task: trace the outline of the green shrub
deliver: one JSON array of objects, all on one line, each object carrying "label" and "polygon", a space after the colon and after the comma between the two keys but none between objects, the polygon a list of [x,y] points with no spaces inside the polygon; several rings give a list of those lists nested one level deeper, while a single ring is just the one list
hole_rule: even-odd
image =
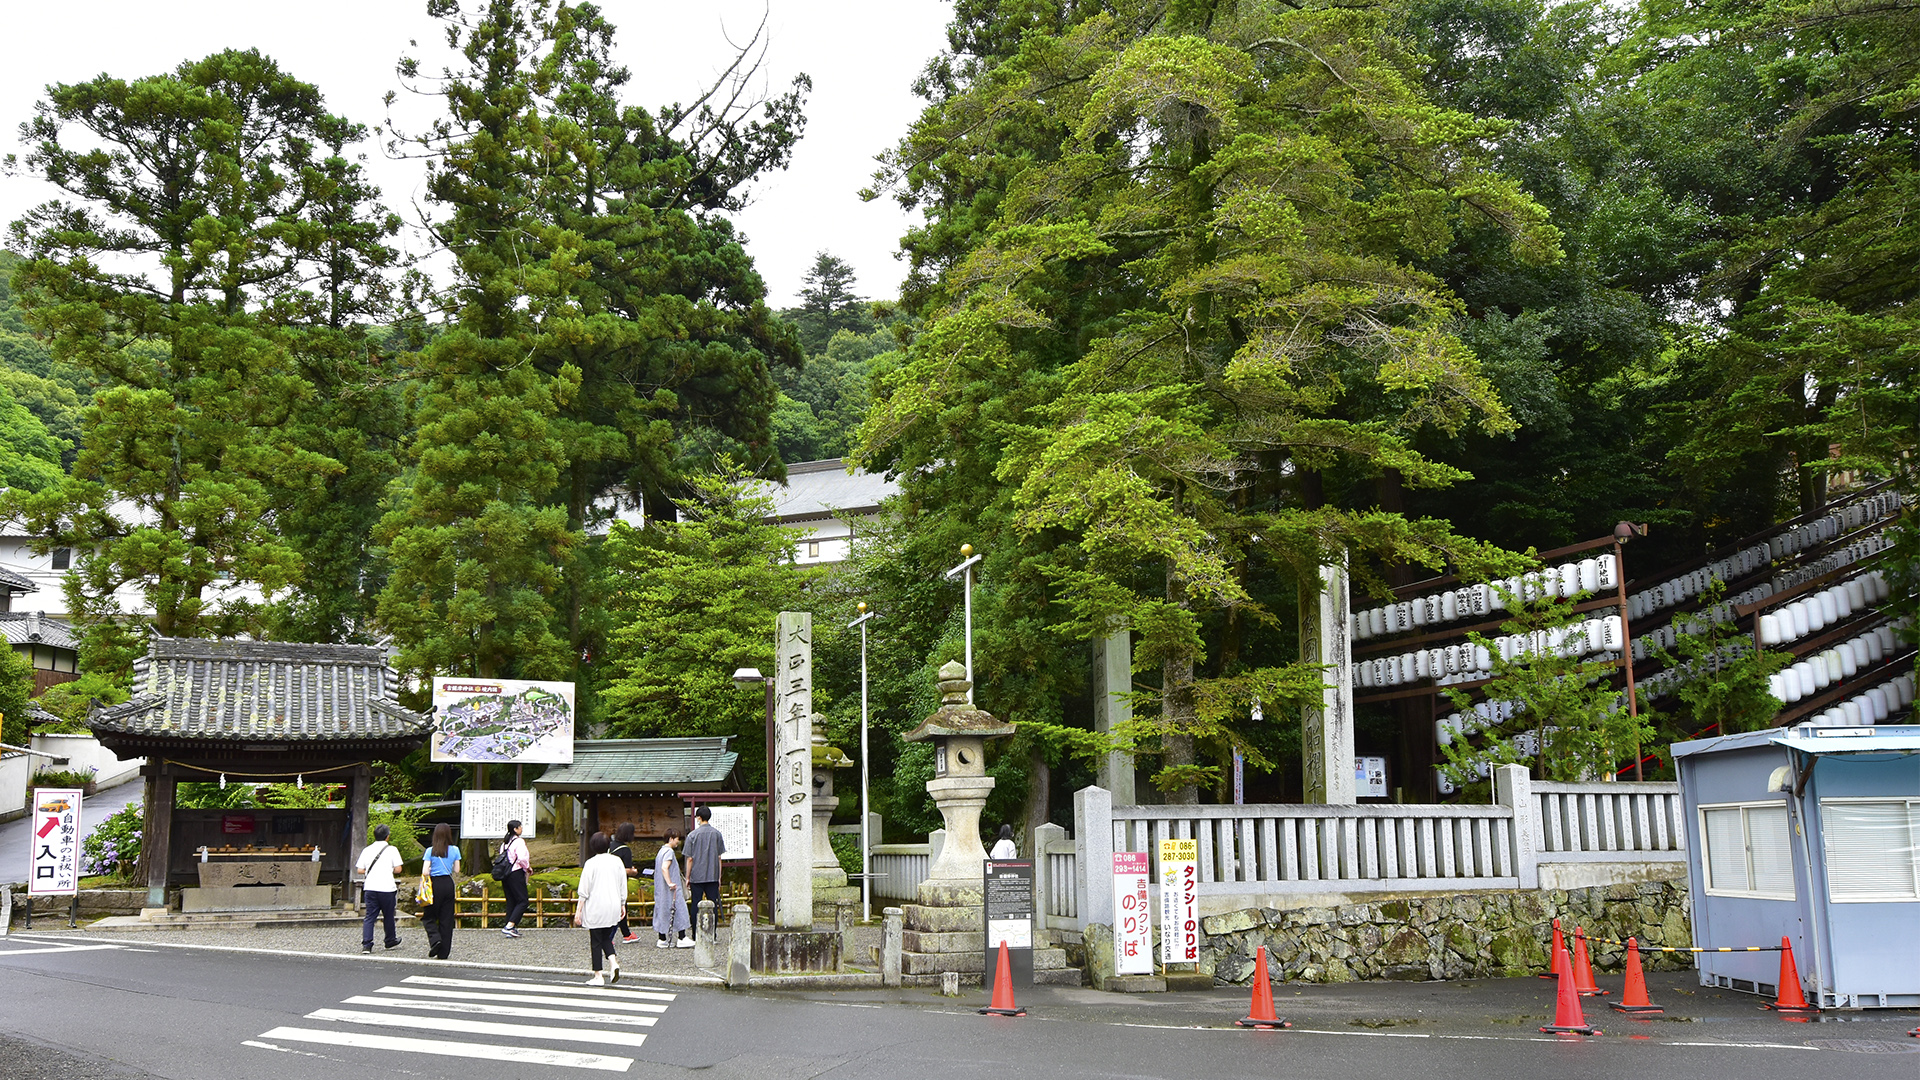
[{"label": "green shrub", "polygon": [[830,833],[830,844],[843,870],[851,877],[862,872],[859,839],[857,834]]},{"label": "green shrub", "polygon": [[96,780],[97,770],[91,766],[81,770],[61,769],[42,769],[34,773],[30,781],[31,787],[82,788]]},{"label": "green shrub", "polygon": [[82,841],[82,873],[89,876],[110,875],[124,878],[133,873],[140,855],[143,823],[143,806],[133,802],[101,822]]}]

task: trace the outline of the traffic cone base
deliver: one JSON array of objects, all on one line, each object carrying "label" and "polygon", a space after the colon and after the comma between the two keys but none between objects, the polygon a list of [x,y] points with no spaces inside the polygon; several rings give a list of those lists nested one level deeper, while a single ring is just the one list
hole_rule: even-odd
[{"label": "traffic cone base", "polygon": [[1249,1016],[1236,1021],[1236,1026],[1251,1028],[1268,1028],[1283,1029],[1291,1026],[1287,1021],[1279,1019],[1276,1014],[1268,973],[1265,945],[1257,949]]},{"label": "traffic cone base", "polygon": [[1784,1013],[1815,1013],[1821,1011],[1804,999],[1790,942],[1784,935],[1781,939],[1781,961],[1775,1002],[1763,1004],[1763,1008]]},{"label": "traffic cone base", "polygon": [[1016,1006],[1012,987],[1010,956],[1006,942],[1002,941],[999,945],[995,979],[990,1005],[977,1011],[981,1014],[1015,1017],[1027,1016],[1026,1010]]},{"label": "traffic cone base", "polygon": [[1572,959],[1572,968],[1576,992],[1581,996],[1605,996],[1608,992],[1598,987],[1594,975],[1583,927],[1575,929],[1575,947]]},{"label": "traffic cone base", "polygon": [[1550,946],[1550,958],[1549,971],[1536,976],[1541,979],[1557,979],[1559,971],[1559,956],[1564,947],[1560,921],[1557,917],[1552,922],[1553,931]]},{"label": "traffic cone base", "polygon": [[1586,1023],[1584,1018],[1571,974],[1572,966],[1571,960],[1565,957],[1564,948],[1557,960],[1563,973],[1558,983],[1555,1019],[1553,1023],[1539,1028],[1542,1033],[1564,1033],[1586,1035],[1596,1035],[1601,1033]]},{"label": "traffic cone base", "polygon": [[1648,997],[1636,939],[1631,937],[1627,940],[1627,953],[1624,988],[1621,1001],[1608,1003],[1613,1010],[1630,1015],[1643,1016],[1662,1015],[1664,1010],[1650,1003]]}]

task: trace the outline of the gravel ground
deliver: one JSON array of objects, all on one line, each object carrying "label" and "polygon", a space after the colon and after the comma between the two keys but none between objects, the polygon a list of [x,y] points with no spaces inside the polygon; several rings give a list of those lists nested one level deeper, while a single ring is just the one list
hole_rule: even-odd
[{"label": "gravel ground", "polygon": [[135,1080],[147,1077],[151,1074],[100,1058],[75,1054],[18,1038],[5,1033],[0,1033],[0,1075],[10,1080]]}]

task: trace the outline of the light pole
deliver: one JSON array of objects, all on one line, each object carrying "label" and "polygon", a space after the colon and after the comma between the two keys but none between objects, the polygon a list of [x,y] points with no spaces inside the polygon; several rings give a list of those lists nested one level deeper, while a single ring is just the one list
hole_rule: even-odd
[{"label": "light pole", "polygon": [[757,668],[743,667],[735,670],[731,678],[736,686],[746,690],[756,683],[764,685],[765,703],[765,744],[767,798],[766,843],[768,858],[768,871],[769,921],[773,919],[774,887],[773,861],[777,830],[774,826],[774,816],[778,809],[773,806],[772,790],[775,771],[775,742],[776,686],[773,679],[762,674]]},{"label": "light pole", "polygon": [[971,544],[963,544],[960,549],[964,561],[945,572],[944,577],[949,580],[964,574],[964,639],[966,678],[969,684],[966,701],[970,706],[974,702],[971,636],[971,588],[973,581],[973,567],[982,561],[982,556],[974,554]]},{"label": "light pole", "polygon": [[871,922],[870,885],[869,788],[867,628],[865,624],[878,614],[867,610],[866,602],[859,602],[858,609],[861,613],[848,627],[859,626],[861,633],[861,704],[860,752],[861,786],[859,807],[861,847],[861,883],[863,902],[863,922]]}]

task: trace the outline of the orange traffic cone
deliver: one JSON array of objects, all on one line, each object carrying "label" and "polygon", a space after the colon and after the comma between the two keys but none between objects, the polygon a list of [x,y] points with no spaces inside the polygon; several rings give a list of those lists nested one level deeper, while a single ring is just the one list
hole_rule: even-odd
[{"label": "orange traffic cone", "polygon": [[1026,1010],[1017,1007],[1013,995],[1010,956],[1006,942],[1002,941],[999,946],[996,972],[990,1006],[978,1010],[979,1013],[1014,1017],[1027,1015]]},{"label": "orange traffic cone", "polygon": [[1576,992],[1581,996],[1604,996],[1607,992],[1597,986],[1594,976],[1583,928],[1576,928],[1575,939],[1575,948],[1572,958],[1572,973]]},{"label": "orange traffic cone", "polygon": [[1562,933],[1560,920],[1556,917],[1552,922],[1553,933],[1550,948],[1550,957],[1549,972],[1536,976],[1543,979],[1556,979],[1559,974],[1559,957],[1565,947]]},{"label": "orange traffic cone", "polygon": [[1631,937],[1627,941],[1627,954],[1624,989],[1621,1001],[1610,1003],[1610,1007],[1619,1012],[1642,1016],[1663,1015],[1663,1009],[1650,1003],[1648,996],[1636,939]]},{"label": "orange traffic cone", "polygon": [[1540,1028],[1542,1033],[1571,1033],[1594,1036],[1600,1032],[1586,1024],[1571,974],[1572,963],[1563,950],[1556,958],[1556,965],[1563,972],[1558,982],[1556,1013],[1554,1023]]},{"label": "orange traffic cone", "polygon": [[1248,1017],[1236,1021],[1237,1026],[1253,1028],[1288,1028],[1290,1024],[1276,1016],[1271,984],[1269,980],[1265,946],[1260,946],[1257,950],[1250,1009]]},{"label": "orange traffic cone", "polygon": [[1781,940],[1782,955],[1779,973],[1776,1000],[1763,1006],[1776,1011],[1787,1012],[1819,1012],[1818,1008],[1809,1004],[1804,997],[1788,937],[1783,936]]}]

